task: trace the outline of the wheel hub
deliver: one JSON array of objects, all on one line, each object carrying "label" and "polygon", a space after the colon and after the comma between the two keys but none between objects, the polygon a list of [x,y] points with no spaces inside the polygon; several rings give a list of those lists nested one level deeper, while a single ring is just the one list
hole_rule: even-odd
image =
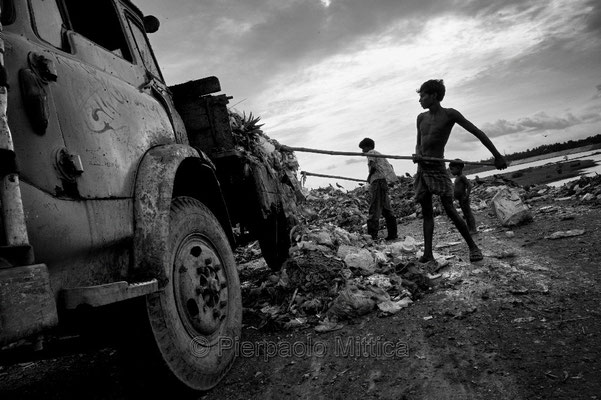
[{"label": "wheel hub", "polygon": [[182,319],[188,328],[199,334],[208,335],[217,331],[221,322],[226,317],[227,297],[227,277],[223,270],[220,257],[217,252],[204,236],[194,234],[187,237],[180,246],[177,252],[174,264],[173,284],[178,310],[183,317]]}]

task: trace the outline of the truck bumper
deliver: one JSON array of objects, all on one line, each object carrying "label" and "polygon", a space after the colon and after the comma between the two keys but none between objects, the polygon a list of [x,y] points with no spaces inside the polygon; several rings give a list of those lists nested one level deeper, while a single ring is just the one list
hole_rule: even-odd
[{"label": "truck bumper", "polygon": [[0,268],[0,346],[33,335],[58,324],[58,317],[55,299],[50,286],[48,270],[45,264],[35,264],[33,265],[4,268]]}]

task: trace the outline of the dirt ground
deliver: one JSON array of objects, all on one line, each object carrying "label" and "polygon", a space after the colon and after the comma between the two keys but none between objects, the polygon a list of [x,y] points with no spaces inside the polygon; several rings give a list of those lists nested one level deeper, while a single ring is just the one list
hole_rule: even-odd
[{"label": "dirt ground", "polygon": [[[450,257],[450,263],[424,296],[397,314],[384,317],[375,312],[347,323],[340,330],[319,334],[309,327],[292,330],[258,330],[249,325],[243,329],[239,356],[231,371],[217,387],[198,397],[202,399],[252,399],[277,398],[336,399],[359,398],[392,399],[601,399],[601,302],[599,261],[601,254],[601,207],[572,201],[543,200],[532,204],[534,219],[531,223],[511,229],[512,235],[486,209],[476,213],[480,231],[476,238],[486,257],[479,263],[467,263],[467,248],[445,216],[436,218],[435,236],[436,252]],[[124,379],[118,366],[118,351],[111,347],[86,347],[64,354],[59,353],[44,360],[0,363],[0,399],[118,399],[133,398],[124,389]],[[400,220],[400,236],[409,235],[421,240],[421,219]],[[584,228],[584,235],[553,240],[544,238],[552,232]]]}]

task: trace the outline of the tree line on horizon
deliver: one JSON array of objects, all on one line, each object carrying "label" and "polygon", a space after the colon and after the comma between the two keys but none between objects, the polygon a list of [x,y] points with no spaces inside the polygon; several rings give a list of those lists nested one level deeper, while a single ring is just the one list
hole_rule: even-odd
[{"label": "tree line on horizon", "polygon": [[[598,135],[591,136],[584,139],[576,140],[571,140],[561,143],[547,144],[523,151],[510,154],[504,154],[505,159],[511,162],[511,161],[520,160],[526,158],[572,149],[585,146],[601,144],[601,134],[596,134]],[[466,165],[463,171],[478,170],[483,169],[477,165]],[[480,161],[487,162],[494,161],[494,157]]]}]

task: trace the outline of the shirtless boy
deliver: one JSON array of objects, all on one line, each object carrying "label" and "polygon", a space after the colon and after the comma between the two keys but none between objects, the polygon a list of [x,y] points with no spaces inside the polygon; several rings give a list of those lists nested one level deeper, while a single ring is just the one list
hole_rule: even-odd
[{"label": "shirtless boy", "polygon": [[417,118],[417,138],[416,153],[413,159],[419,165],[415,179],[415,184],[416,199],[421,205],[423,217],[424,253],[419,262],[426,262],[434,260],[432,249],[434,226],[432,199],[433,194],[440,196],[441,203],[446,213],[452,221],[468,245],[470,261],[479,261],[483,259],[482,253],[472,238],[467,226],[454,207],[453,202],[453,186],[443,161],[425,161],[422,157],[444,158],[444,150],[455,122],[476,137],[492,154],[495,158],[495,168],[504,170],[507,166],[506,161],[486,135],[459,112],[454,109],[441,107],[440,103],[443,99],[446,91],[443,80],[429,80],[422,84],[418,92],[420,105],[428,111],[419,114]]}]

